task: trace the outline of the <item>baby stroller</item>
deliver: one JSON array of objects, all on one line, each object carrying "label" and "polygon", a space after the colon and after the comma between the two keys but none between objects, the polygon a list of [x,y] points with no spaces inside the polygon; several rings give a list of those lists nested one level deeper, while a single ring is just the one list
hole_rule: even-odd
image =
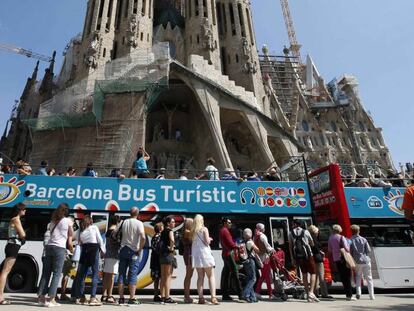
[{"label": "baby stroller", "polygon": [[274,295],[285,301],[288,299],[288,293],[292,295],[294,299],[298,299],[304,296],[305,292],[304,286],[301,283],[301,279],[297,278],[294,272],[288,271],[285,267],[285,254],[283,250],[278,247],[269,257],[272,272],[274,287]]}]

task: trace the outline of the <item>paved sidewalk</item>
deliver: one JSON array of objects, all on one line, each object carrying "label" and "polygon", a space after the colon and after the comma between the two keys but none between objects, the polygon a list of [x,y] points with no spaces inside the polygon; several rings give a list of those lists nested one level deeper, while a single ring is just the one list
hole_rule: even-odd
[{"label": "paved sidewalk", "polygon": [[[238,309],[236,311],[252,311],[252,309],[260,309],[260,311],[278,311],[282,310],[291,311],[321,311],[325,310],[346,311],[414,311],[414,294],[384,294],[382,295],[377,295],[377,299],[373,301],[368,300],[367,295],[358,301],[346,301],[342,296],[336,295],[334,301],[322,301],[319,303],[308,303],[304,301],[290,299],[288,302],[274,301],[262,301],[256,304],[231,302],[233,303],[222,303],[217,306],[210,305],[184,304],[180,296],[175,298],[179,304],[166,306],[158,304],[154,304],[149,296],[144,296],[142,300],[143,304],[131,307],[147,311],[168,309],[167,310],[187,311],[204,310],[207,308],[211,308],[217,311]],[[13,303],[9,306],[0,306],[0,309],[7,310],[33,310],[39,306],[35,303],[35,295],[6,295]],[[63,311],[76,310],[91,310],[93,307],[85,306],[79,306],[72,304],[65,304],[56,309]],[[125,308],[117,305],[105,305],[100,307],[94,307],[102,310],[110,310],[114,308]]]}]

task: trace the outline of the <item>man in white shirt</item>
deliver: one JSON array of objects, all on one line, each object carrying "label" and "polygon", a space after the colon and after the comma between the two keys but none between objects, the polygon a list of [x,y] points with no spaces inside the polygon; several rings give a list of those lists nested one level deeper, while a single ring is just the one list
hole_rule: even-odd
[{"label": "man in white shirt", "polygon": [[[124,286],[125,282],[128,282],[130,297],[128,304],[131,305],[141,304],[135,297],[135,293],[138,273],[139,263],[140,263],[139,258],[141,251],[145,244],[146,238],[143,223],[138,220],[139,210],[136,206],[130,209],[130,218],[122,222],[118,229],[116,230],[115,234],[121,242],[119,257],[119,276],[118,283],[120,299],[119,300],[119,304],[125,304],[124,293]],[[127,269],[128,271],[128,278],[127,275]]]}]

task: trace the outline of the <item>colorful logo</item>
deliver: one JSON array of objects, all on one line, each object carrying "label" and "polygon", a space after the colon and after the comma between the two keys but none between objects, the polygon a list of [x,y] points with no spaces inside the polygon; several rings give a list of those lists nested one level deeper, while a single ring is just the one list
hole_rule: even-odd
[{"label": "colorful logo", "polygon": [[291,207],[295,208],[298,207],[303,208],[307,207],[306,192],[304,188],[286,187],[278,187],[274,188],[268,187],[259,187],[254,190],[250,188],[245,188],[241,190],[240,197],[241,203],[244,205],[248,204],[253,205],[257,204],[261,207],[285,207],[289,208]]},{"label": "colorful logo", "polygon": [[396,191],[395,195],[391,190],[388,194],[389,195],[384,196],[385,201],[389,204],[389,209],[399,215],[404,216],[404,211],[402,210],[402,206],[403,202],[404,194],[402,194],[400,190],[396,190]]},{"label": "colorful logo", "polygon": [[0,177],[0,205],[5,205],[15,200],[16,198],[20,193],[19,187],[20,187],[26,183],[22,180],[18,182],[16,177],[12,177],[11,179],[4,183],[4,179],[1,175]]}]

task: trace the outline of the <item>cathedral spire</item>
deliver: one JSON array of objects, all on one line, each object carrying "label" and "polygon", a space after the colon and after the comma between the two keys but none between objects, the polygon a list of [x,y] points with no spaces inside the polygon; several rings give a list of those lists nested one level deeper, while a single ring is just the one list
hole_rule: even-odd
[{"label": "cathedral spire", "polygon": [[51,98],[52,96],[53,79],[54,75],[54,68],[56,53],[56,51],[54,51],[50,63],[49,67],[45,70],[45,74],[42,81],[41,85],[39,89],[40,94],[44,96],[43,100],[47,100]]},{"label": "cathedral spire", "polygon": [[35,84],[36,82],[39,65],[39,61],[38,60],[34,69],[31,77],[27,78],[27,81],[25,87],[21,96],[21,99],[25,99],[28,95],[31,89]]}]

